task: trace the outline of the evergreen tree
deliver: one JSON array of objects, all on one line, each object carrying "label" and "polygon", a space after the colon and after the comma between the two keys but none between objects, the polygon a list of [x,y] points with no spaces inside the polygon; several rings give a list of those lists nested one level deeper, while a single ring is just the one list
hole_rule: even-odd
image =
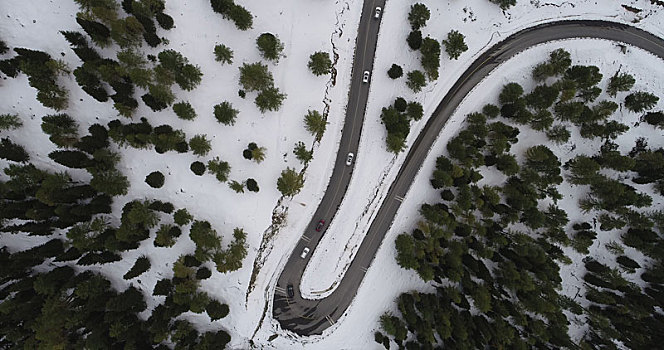
[{"label": "evergreen tree", "polygon": [[233,180],[229,182],[229,187],[234,191],[237,193],[244,193],[244,184],[239,182],[235,180]]},{"label": "evergreen tree", "polygon": [[254,147],[251,151],[251,159],[255,161],[257,163],[261,163],[265,158],[266,147]]},{"label": "evergreen tree", "polygon": [[295,145],[293,152],[298,160],[304,164],[306,164],[312,159],[313,155],[313,150],[307,150],[306,146],[305,145],[302,141],[298,141]]},{"label": "evergreen tree", "polygon": [[221,103],[214,106],[214,114],[216,119],[221,123],[227,125],[234,125],[237,115],[239,111],[233,108],[232,103],[225,101]]},{"label": "evergreen tree", "polygon": [[253,22],[253,17],[249,11],[245,8],[237,4],[233,4],[228,12],[228,16],[235,24],[237,28],[244,31],[252,28]]},{"label": "evergreen tree", "polygon": [[625,99],[625,107],[634,112],[641,112],[645,110],[652,109],[656,105],[660,98],[648,92],[639,91],[629,94]]},{"label": "evergreen tree", "polygon": [[113,196],[122,195],[126,195],[128,190],[129,184],[127,177],[125,176],[119,171],[115,169],[110,170],[96,171],[92,173],[93,177],[89,184],[98,191]]},{"label": "evergreen tree", "polygon": [[418,30],[425,26],[430,17],[430,12],[428,8],[424,4],[420,3],[412,4],[410,10],[408,17],[408,19],[411,25],[412,30]]},{"label": "evergreen tree", "polygon": [[457,59],[464,52],[468,50],[468,47],[465,42],[465,36],[456,30],[453,30],[449,32],[446,40],[443,40],[443,44],[445,45],[446,51],[451,59]]},{"label": "evergreen tree", "polygon": [[180,209],[176,211],[175,212],[173,216],[174,220],[174,221],[177,225],[182,226],[187,225],[193,218],[188,212],[186,209]]},{"label": "evergreen tree", "polygon": [[274,35],[270,33],[262,33],[256,40],[256,44],[263,57],[264,58],[271,61],[278,62],[280,55],[284,48],[283,43]]},{"label": "evergreen tree", "polygon": [[20,128],[23,124],[21,120],[18,116],[17,114],[4,114],[0,115],[0,131],[8,130],[12,130]]},{"label": "evergreen tree", "polygon": [[14,143],[8,138],[2,138],[0,141],[0,159],[6,159],[11,161],[20,162],[27,162],[29,159],[29,155],[22,146]]},{"label": "evergreen tree", "polygon": [[423,39],[421,31],[417,30],[412,30],[409,34],[406,40],[408,45],[411,50],[419,50],[422,44]]},{"label": "evergreen tree", "polygon": [[229,47],[222,44],[219,44],[214,46],[215,61],[220,62],[223,64],[232,64],[233,62],[233,52]]},{"label": "evergreen tree", "polygon": [[192,137],[189,142],[189,146],[194,154],[198,156],[204,156],[208,154],[211,149],[211,143],[207,139],[206,134],[199,134]]},{"label": "evergreen tree", "polygon": [[635,80],[633,76],[627,73],[620,73],[616,72],[610,79],[607,89],[607,93],[612,97],[615,97],[619,91],[628,91],[634,86]]},{"label": "evergreen tree", "polygon": [[320,141],[326,129],[326,125],[329,123],[325,119],[322,114],[315,110],[309,110],[305,116],[304,120],[305,122],[305,127],[308,132],[315,136],[316,141]]},{"label": "evergreen tree", "polygon": [[243,63],[242,67],[239,68],[240,72],[240,83],[245,91],[262,91],[273,86],[273,79],[272,74],[268,71],[268,67],[260,62],[257,62],[252,64]]},{"label": "evergreen tree", "polygon": [[664,111],[659,111],[657,112],[651,112],[647,113],[643,116],[643,120],[647,123],[651,125],[655,126],[661,129],[664,129]]},{"label": "evergreen tree", "polygon": [[48,157],[60,164],[70,168],[78,168],[80,169],[88,167],[92,164],[92,160],[84,153],[76,150],[60,150],[49,153]]},{"label": "evergreen tree", "polygon": [[189,102],[185,101],[181,101],[183,102],[174,103],[172,107],[174,112],[180,119],[189,120],[193,120],[197,115],[194,109]]},{"label": "evergreen tree", "polygon": [[407,74],[407,80],[406,84],[409,88],[415,92],[420,92],[422,89],[426,84],[426,80],[425,76],[421,71],[417,70],[413,70]]},{"label": "evergreen tree", "polygon": [[123,275],[123,279],[127,280],[132,279],[139,276],[150,268],[151,264],[149,258],[144,255],[138,258],[135,263],[129,271]]},{"label": "evergreen tree", "polygon": [[291,197],[297,194],[301,189],[304,183],[304,180],[301,174],[300,174],[293,169],[287,168],[281,172],[281,176],[277,179],[277,188],[284,196]]},{"label": "evergreen tree", "polygon": [[264,113],[269,110],[270,111],[275,111],[279,110],[281,106],[283,101],[287,95],[280,92],[278,88],[274,87],[269,87],[259,92],[255,99],[255,104],[263,114]]},{"label": "evergreen tree", "polygon": [[309,60],[308,67],[314,75],[318,76],[330,73],[332,66],[332,62],[328,53],[323,51],[319,51],[311,54]]},{"label": "evergreen tree", "polygon": [[59,114],[55,115],[48,115],[43,117],[41,127],[43,132],[49,135],[49,140],[58,146],[63,147],[72,147],[78,140],[78,125],[75,120],[66,114]]},{"label": "evergreen tree", "polygon": [[165,178],[163,174],[159,171],[155,171],[146,176],[145,181],[150,187],[156,188],[160,188],[163,186]]},{"label": "evergreen tree", "polygon": [[107,47],[110,43],[111,33],[110,29],[103,24],[102,23],[90,20],[87,20],[77,15],[76,21],[90,37],[92,40],[94,42],[101,47]]},{"label": "evergreen tree", "polygon": [[436,80],[438,78],[439,74],[438,70],[440,65],[440,53],[441,49],[438,41],[429,37],[423,39],[420,49],[422,54],[421,61],[422,66],[427,76],[430,81]]}]

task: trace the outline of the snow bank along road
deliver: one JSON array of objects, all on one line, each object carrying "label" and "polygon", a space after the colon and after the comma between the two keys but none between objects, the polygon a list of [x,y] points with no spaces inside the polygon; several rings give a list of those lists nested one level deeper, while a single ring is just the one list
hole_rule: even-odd
[{"label": "snow bank along road", "polygon": [[[357,151],[368,93],[368,84],[361,83],[363,70],[371,70],[380,20],[373,19],[374,7],[384,5],[384,0],[365,0],[357,40],[349,99],[343,133],[333,173],[325,194],[313,218],[289,259],[278,281],[273,301],[273,315],[283,328],[301,335],[320,334],[339,319],[351,303],[382,241],[390,227],[402,200],[435,140],[449,118],[472,88],[500,64],[529,47],[551,41],[574,38],[593,38],[610,40],[629,44],[646,50],[664,60],[664,40],[645,31],[620,23],[601,21],[561,21],[539,25],[517,32],[487,50],[459,78],[437,107],[411,148],[395,180],[392,184],[355,257],[335,291],[326,298],[318,300],[304,300],[299,293],[299,283],[311,252],[304,259],[299,256],[306,246],[313,251],[325,231],[317,232],[315,228],[321,218],[329,224],[345,193],[350,180],[352,168],[345,164],[346,154]],[[294,297],[288,297],[287,285],[293,285]]]}]

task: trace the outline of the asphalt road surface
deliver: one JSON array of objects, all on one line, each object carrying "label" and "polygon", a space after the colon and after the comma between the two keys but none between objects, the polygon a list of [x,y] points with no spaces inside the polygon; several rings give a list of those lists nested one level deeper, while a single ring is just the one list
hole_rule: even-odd
[{"label": "asphalt road surface", "polygon": [[[471,89],[499,65],[523,50],[545,42],[571,38],[590,38],[605,39],[629,44],[644,49],[664,60],[664,40],[642,30],[618,23],[599,21],[562,21],[535,26],[516,33],[493,46],[472,63],[443,98],[411,148],[398,174],[359,248],[355,257],[335,291],[326,298],[318,300],[303,299],[299,292],[299,284],[306,265],[342,200],[351,178],[352,166],[346,166],[346,157],[349,152],[356,153],[359,142],[369,90],[369,83],[362,83],[362,75],[365,70],[372,71],[373,60],[380,21],[373,17],[375,6],[384,7],[384,0],[369,0],[364,3],[356,45],[355,60],[344,128],[334,170],[325,194],[314,216],[291,255],[278,281],[273,300],[273,316],[284,328],[300,335],[320,334],[332,325],[343,315],[353,300],[368,268],[392,223],[402,201],[433,144],[446,122]],[[293,285],[294,297],[289,297],[287,293],[287,285]],[[326,221],[320,233],[315,229],[321,219]],[[311,250],[304,259],[299,256],[306,246]],[[597,60],[601,59],[603,53],[597,52]],[[382,69],[378,74],[386,74]]]}]

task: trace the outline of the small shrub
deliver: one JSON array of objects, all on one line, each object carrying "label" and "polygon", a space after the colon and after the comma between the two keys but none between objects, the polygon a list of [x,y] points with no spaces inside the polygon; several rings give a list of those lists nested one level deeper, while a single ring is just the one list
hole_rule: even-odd
[{"label": "small shrub", "polygon": [[259,187],[257,183],[253,178],[249,178],[248,180],[247,178],[246,185],[248,190],[254,192],[259,192]]},{"label": "small shrub", "polygon": [[388,71],[388,76],[392,79],[396,79],[401,77],[402,75],[403,77],[403,71],[402,67],[394,63]]},{"label": "small shrub", "polygon": [[151,173],[145,178],[145,182],[150,186],[154,188],[160,188],[163,186],[165,178],[163,174],[158,171],[156,171]]},{"label": "small shrub", "polygon": [[227,304],[222,304],[216,300],[211,300],[206,307],[206,311],[212,320],[217,320],[223,318],[227,316],[229,312],[229,308]]},{"label": "small shrub", "polygon": [[196,275],[196,279],[202,280],[211,277],[211,270],[206,267],[201,267],[197,270]]},{"label": "small shrub", "polygon": [[198,176],[202,176],[205,172],[206,171],[206,167],[205,164],[199,161],[195,161],[190,165],[190,169],[194,174]]}]

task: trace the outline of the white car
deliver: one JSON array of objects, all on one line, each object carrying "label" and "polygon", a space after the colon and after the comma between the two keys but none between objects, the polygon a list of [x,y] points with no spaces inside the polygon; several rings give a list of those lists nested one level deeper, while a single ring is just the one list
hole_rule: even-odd
[{"label": "white car", "polygon": [[364,71],[362,80],[364,84],[369,82],[370,72],[368,71]]},{"label": "white car", "polygon": [[374,18],[378,19],[379,17],[380,19],[382,9],[380,8],[382,7],[376,7],[375,9]]},{"label": "white car", "polygon": [[302,252],[300,256],[300,257],[304,259],[310,251],[310,248],[306,247],[305,247]]},{"label": "white car", "polygon": [[346,165],[349,166],[352,164],[354,158],[354,154],[352,153],[348,153],[346,161]]}]

